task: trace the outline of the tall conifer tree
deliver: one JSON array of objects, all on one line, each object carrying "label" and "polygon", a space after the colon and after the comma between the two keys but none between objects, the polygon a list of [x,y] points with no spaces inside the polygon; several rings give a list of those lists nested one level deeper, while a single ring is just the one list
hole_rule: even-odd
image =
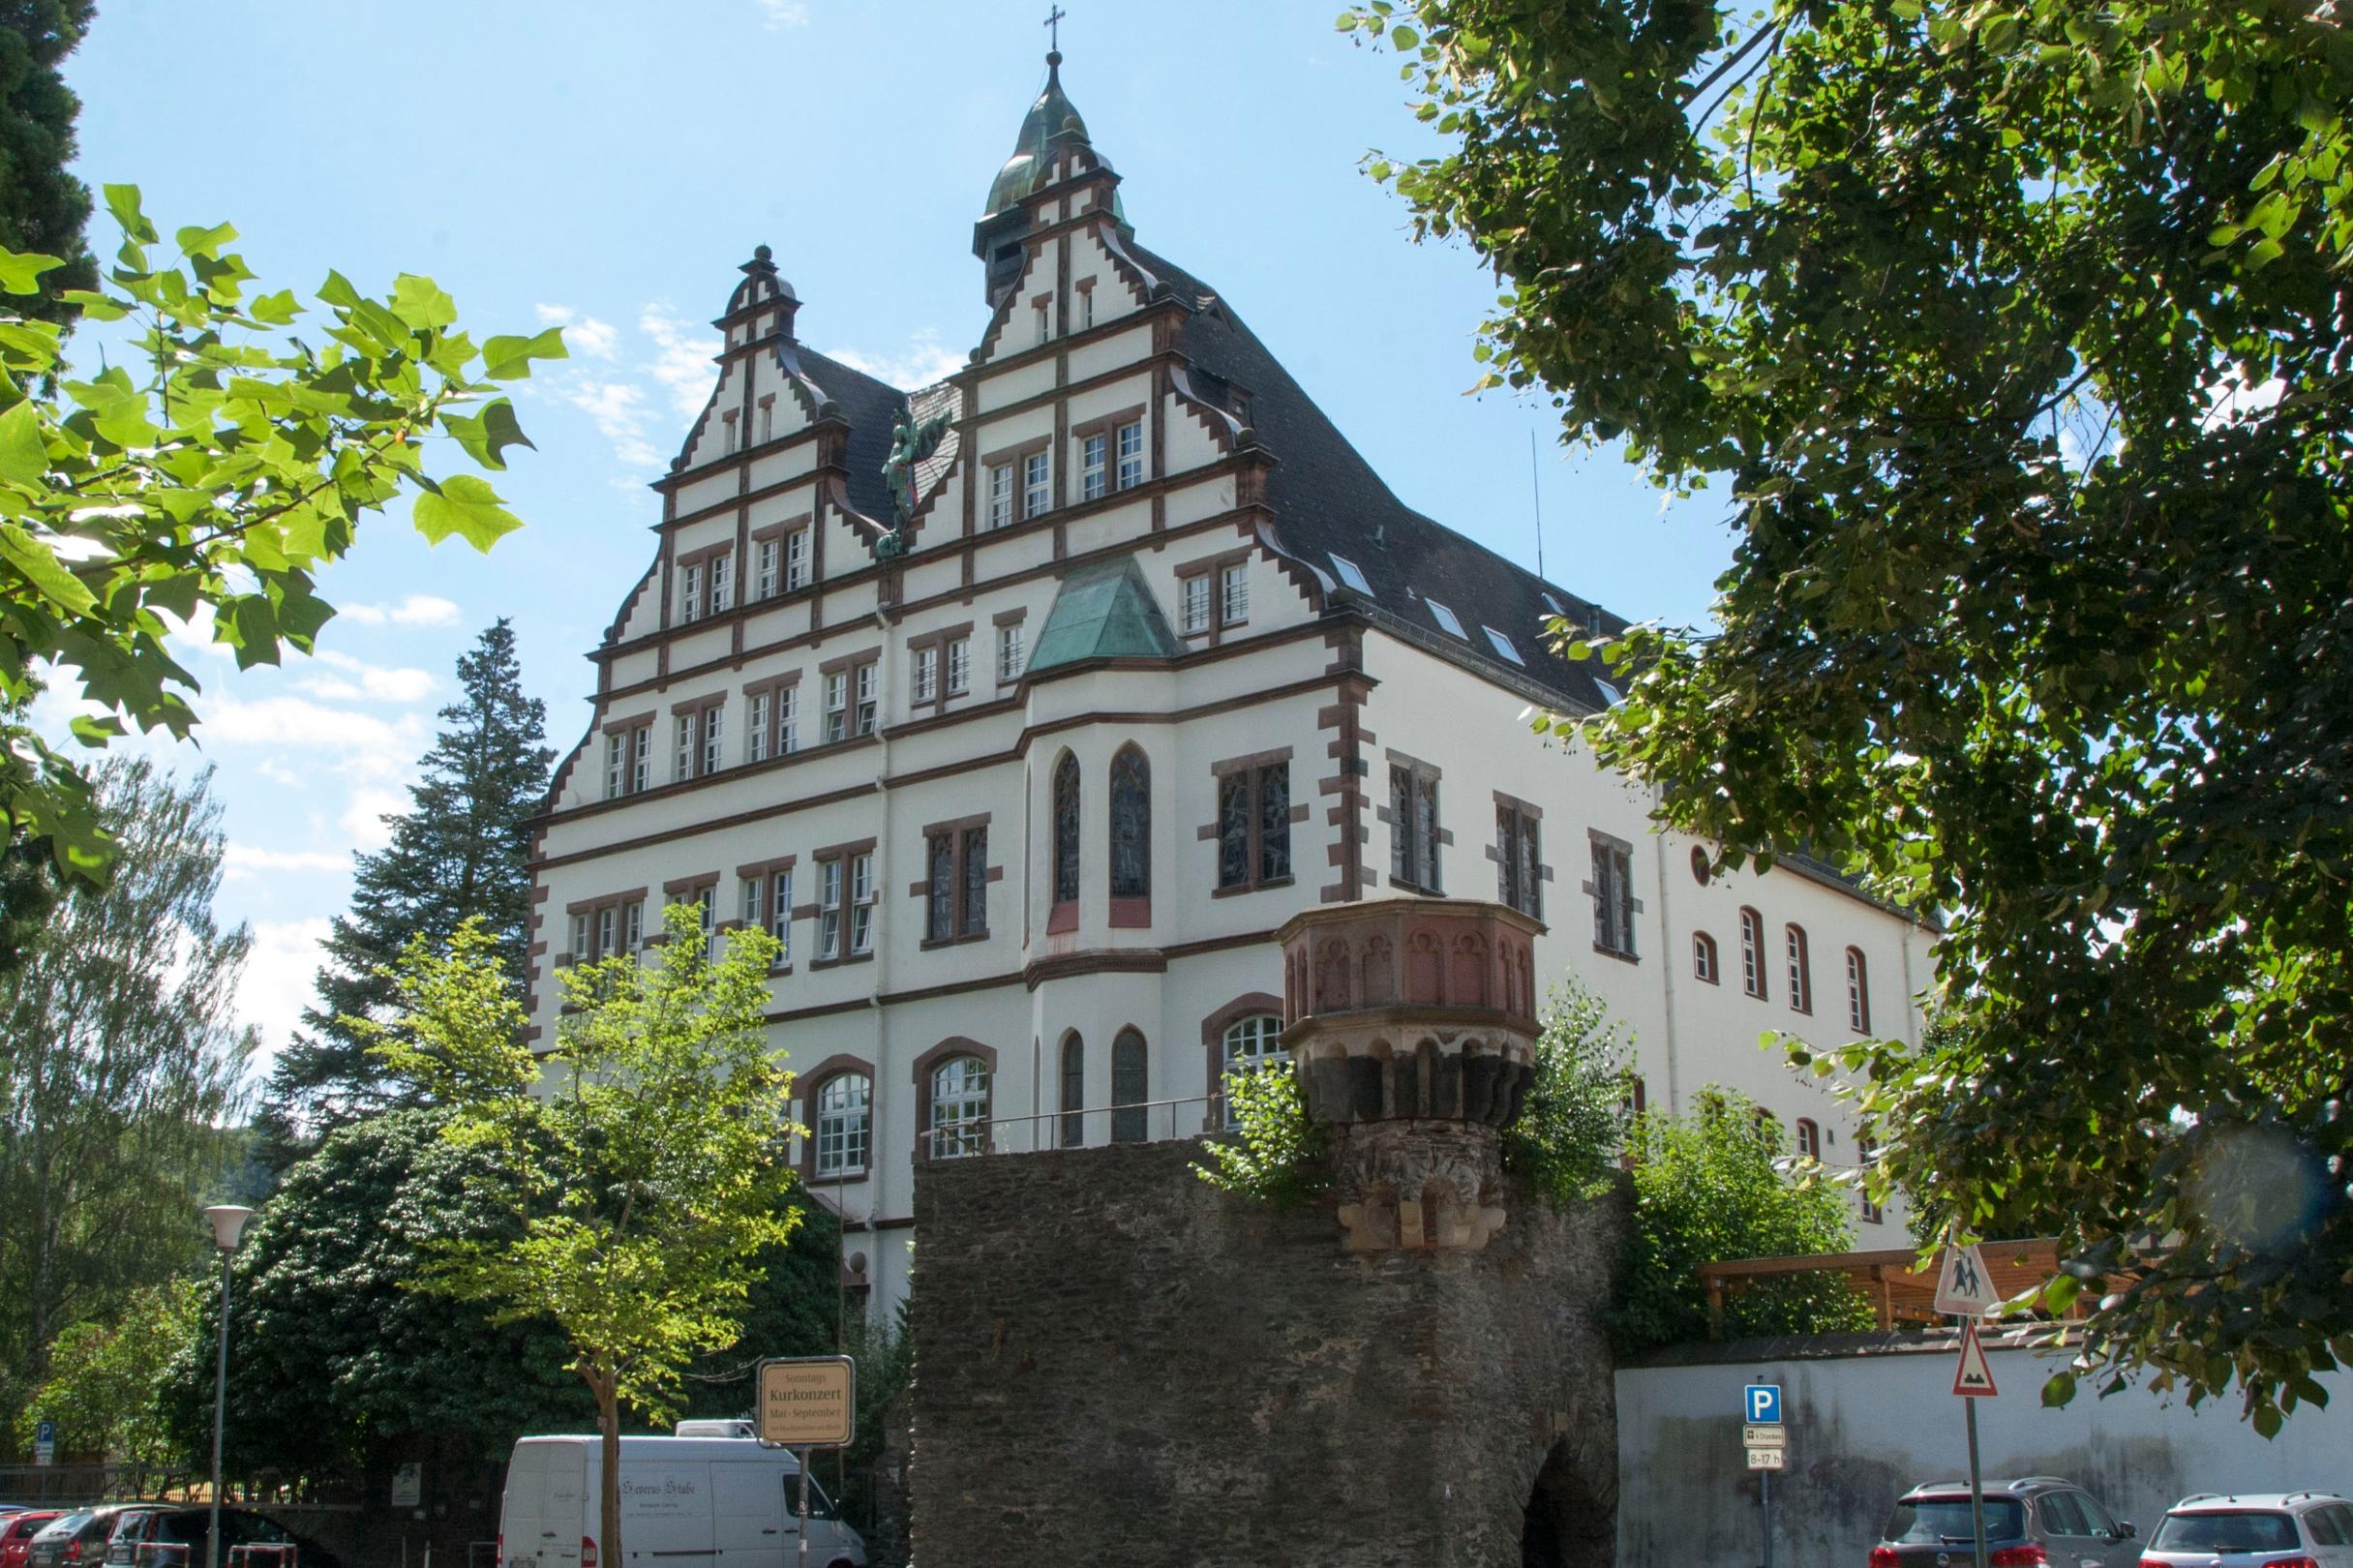
[{"label": "tall conifer tree", "polygon": [[387,1017],[393,990],[378,975],[419,934],[437,943],[474,916],[494,934],[512,987],[519,997],[527,980],[529,903],[528,819],[542,806],[554,754],[544,743],[545,706],[523,695],[511,623],[502,617],[457,664],[463,698],[440,710],[441,734],[425,758],[408,812],[385,819],[394,829],[386,848],[358,858],[351,911],[334,923],[317,979],[318,1002],[303,1015],[307,1027],[278,1058],[258,1123],[264,1159],[280,1170],[317,1148],[327,1132],[359,1117],[414,1101],[412,1086],[388,1074],[344,1019]]}]

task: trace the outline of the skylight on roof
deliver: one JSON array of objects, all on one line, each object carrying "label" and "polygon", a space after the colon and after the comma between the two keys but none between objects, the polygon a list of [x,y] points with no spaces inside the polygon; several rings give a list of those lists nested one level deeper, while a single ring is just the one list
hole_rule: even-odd
[{"label": "skylight on roof", "polygon": [[1483,630],[1497,653],[1514,664],[1524,665],[1524,661],[1510,638],[1504,633],[1491,626],[1482,625]]},{"label": "skylight on roof", "polygon": [[1566,612],[1554,594],[1550,591],[1544,591],[1540,595],[1544,603],[1554,616],[1565,616]]},{"label": "skylight on roof", "polygon": [[1425,602],[1435,619],[1444,630],[1458,639],[1467,641],[1463,626],[1451,609],[1433,598],[1425,598]]},{"label": "skylight on roof", "polygon": [[1372,597],[1373,591],[1361,568],[1352,560],[1336,553],[1331,553],[1329,557],[1344,585],[1353,591]]},{"label": "skylight on roof", "polygon": [[1606,706],[1614,707],[1623,701],[1623,693],[1611,681],[1596,678],[1594,683],[1603,699]]}]

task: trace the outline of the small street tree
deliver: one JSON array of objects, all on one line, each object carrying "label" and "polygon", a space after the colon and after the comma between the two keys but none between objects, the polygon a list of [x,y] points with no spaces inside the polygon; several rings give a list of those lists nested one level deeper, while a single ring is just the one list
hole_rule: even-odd
[{"label": "small street tree", "polygon": [[555,753],[544,744],[545,705],[523,694],[511,622],[501,617],[457,663],[462,699],[440,709],[441,733],[424,758],[407,812],[391,819],[392,839],[383,850],[357,858],[351,911],[334,922],[317,979],[318,1004],[304,1013],[306,1028],[277,1059],[258,1119],[267,1162],[279,1170],[317,1149],[329,1132],[356,1118],[412,1100],[414,1091],[369,1052],[369,1040],[348,1020],[387,1018],[395,988],[387,970],[418,936],[439,944],[468,919],[478,919],[493,937],[511,990],[520,998],[527,980],[529,917],[528,819],[542,804]]},{"label": "small street tree", "polygon": [[184,1275],[132,1293],[109,1319],[75,1323],[58,1335],[49,1351],[47,1379],[34,1391],[18,1418],[15,1434],[19,1450],[30,1450],[39,1422],[55,1422],[61,1452],[138,1466],[165,1466],[200,1451],[197,1444],[172,1430],[160,1399],[168,1371],[194,1336],[204,1292],[197,1279]]},{"label": "small street tree", "polygon": [[456,1147],[496,1152],[512,1176],[500,1196],[519,1223],[507,1240],[453,1239],[434,1251],[419,1286],[489,1306],[494,1322],[552,1319],[570,1343],[571,1367],[596,1400],[602,1442],[601,1543],[606,1561],[623,1561],[618,1505],[620,1403],[658,1421],[677,1407],[681,1372],[696,1354],[736,1342],[761,1250],[788,1241],[799,1216],[786,1204],[789,1074],[769,1049],[765,1018],[775,941],[762,930],[734,931],[714,962],[694,905],[670,907],[658,951],[643,959],[627,952],[559,972],[565,1003],[551,1050],[534,1055],[494,935],[477,920],[464,922],[441,950],[413,941],[396,972],[396,1019],[360,1025],[389,1069],[418,1083],[448,1115],[441,1135]]}]

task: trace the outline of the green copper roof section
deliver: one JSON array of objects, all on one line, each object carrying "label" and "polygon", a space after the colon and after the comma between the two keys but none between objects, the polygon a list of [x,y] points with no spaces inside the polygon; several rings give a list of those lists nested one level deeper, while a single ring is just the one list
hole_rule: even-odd
[{"label": "green copper roof section", "polygon": [[[1048,54],[1049,76],[1046,85],[1026,115],[1016,138],[1016,146],[993,181],[982,216],[987,218],[1006,210],[1042,187],[1050,165],[1049,144],[1057,134],[1067,130],[1083,142],[1091,141],[1083,121],[1059,81],[1060,53]],[[1114,196],[1115,217],[1119,216],[1118,198]]]},{"label": "green copper roof section", "polygon": [[1091,659],[1117,656],[1173,657],[1181,650],[1132,557],[1082,569],[1066,578],[1035,645],[1027,669],[1032,672]]}]

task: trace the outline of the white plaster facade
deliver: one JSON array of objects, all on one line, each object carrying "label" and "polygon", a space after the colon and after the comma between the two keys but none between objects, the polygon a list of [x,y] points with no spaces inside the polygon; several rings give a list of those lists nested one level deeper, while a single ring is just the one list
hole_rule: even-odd
[{"label": "white plaster facade", "polygon": [[[1208,333],[1260,353],[1220,299],[1137,246],[1110,200],[1115,182],[1054,84],[1023,130],[1037,167],[976,240],[993,267],[992,317],[969,367],[940,386],[901,395],[807,350],[791,335],[799,303],[762,251],[731,300],[712,398],[664,485],[658,558],[629,593],[601,649],[592,725],[561,767],[537,845],[534,1028],[553,1037],[557,965],[639,930],[658,930],[663,900],[715,887],[718,920],[740,916],[743,880],[791,868],[790,954],[773,979],[773,1039],[814,1092],[821,1063],[870,1070],[871,1139],[861,1174],[813,1189],[845,1215],[878,1307],[903,1295],[922,1078],[960,1049],[989,1052],[994,1143],[1020,1150],[1059,1136],[1062,1102],[1061,1041],[1082,1040],[1086,1107],[1111,1103],[1113,1038],[1127,1028],[1144,1039],[1147,1093],[1151,1137],[1200,1131],[1215,1085],[1204,1024],[1282,988],[1274,933],[1293,913],[1340,898],[1416,896],[1390,878],[1394,826],[1383,820],[1393,753],[1437,775],[1440,891],[1498,898],[1497,795],[1540,809],[1542,977],[1580,976],[1632,1031],[1649,1102],[1679,1107],[1709,1082],[1738,1087],[1783,1119],[1818,1123],[1827,1163],[1854,1162],[1853,1134],[1829,1098],[1756,1047],[1764,1031],[1849,1039],[1847,949],[1862,955],[1876,1030],[1912,1037],[1930,936],[1825,875],[1795,867],[1697,880],[1688,839],[1651,831],[1644,791],[1528,737],[1529,703],[1572,708],[1598,689],[1537,648],[1537,580],[1377,495],[1346,550],[1381,581],[1354,593],[1282,494],[1333,469],[1336,436],[1277,368],[1254,385],[1198,363]],[[1257,890],[1219,890],[1219,763],[1287,752],[1290,877]],[[1020,672],[999,668],[1002,626],[1037,655],[1067,580],[1131,560],[1161,646],[1135,625]],[[926,828],[985,826],[984,934],[926,941]],[[1149,764],[1149,897],[1113,905],[1107,773],[1126,745]],[[820,951],[820,861],[830,852],[871,856],[871,952]],[[893,555],[889,499],[874,482],[894,420],[948,417],[941,449],[915,468],[919,502]],[[1589,894],[1593,832],[1632,846],[1633,954],[1601,951]],[[1067,751],[1081,778],[1078,896],[1058,911],[1051,881],[1052,772]],[[1455,638],[1424,601],[1416,568],[1381,570],[1405,534],[1441,550],[1466,636]],[[1089,498],[1085,439],[1093,424],[1143,449]],[[1765,997],[1743,994],[1738,910],[1762,916]],[[1795,923],[1811,946],[1812,1012],[1792,1010],[1785,939]],[[794,749],[750,743],[759,702],[775,729],[779,682],[794,682]],[[1210,569],[1210,624],[1189,632],[1182,577]],[[1011,522],[992,528],[990,468],[1011,467]],[[829,677],[842,677],[847,737],[826,739]],[[858,660],[872,670],[873,731],[857,735]],[[1694,978],[1693,932],[1715,938],[1719,980]],[[1046,454],[1044,505],[1024,517],[1032,452]],[[946,638],[967,639],[968,680],[950,693]],[[1318,538],[1356,525],[1336,494]],[[1112,1117],[1094,1114],[1085,1141],[1110,1137]],[[936,648],[927,699],[916,660]]]}]

